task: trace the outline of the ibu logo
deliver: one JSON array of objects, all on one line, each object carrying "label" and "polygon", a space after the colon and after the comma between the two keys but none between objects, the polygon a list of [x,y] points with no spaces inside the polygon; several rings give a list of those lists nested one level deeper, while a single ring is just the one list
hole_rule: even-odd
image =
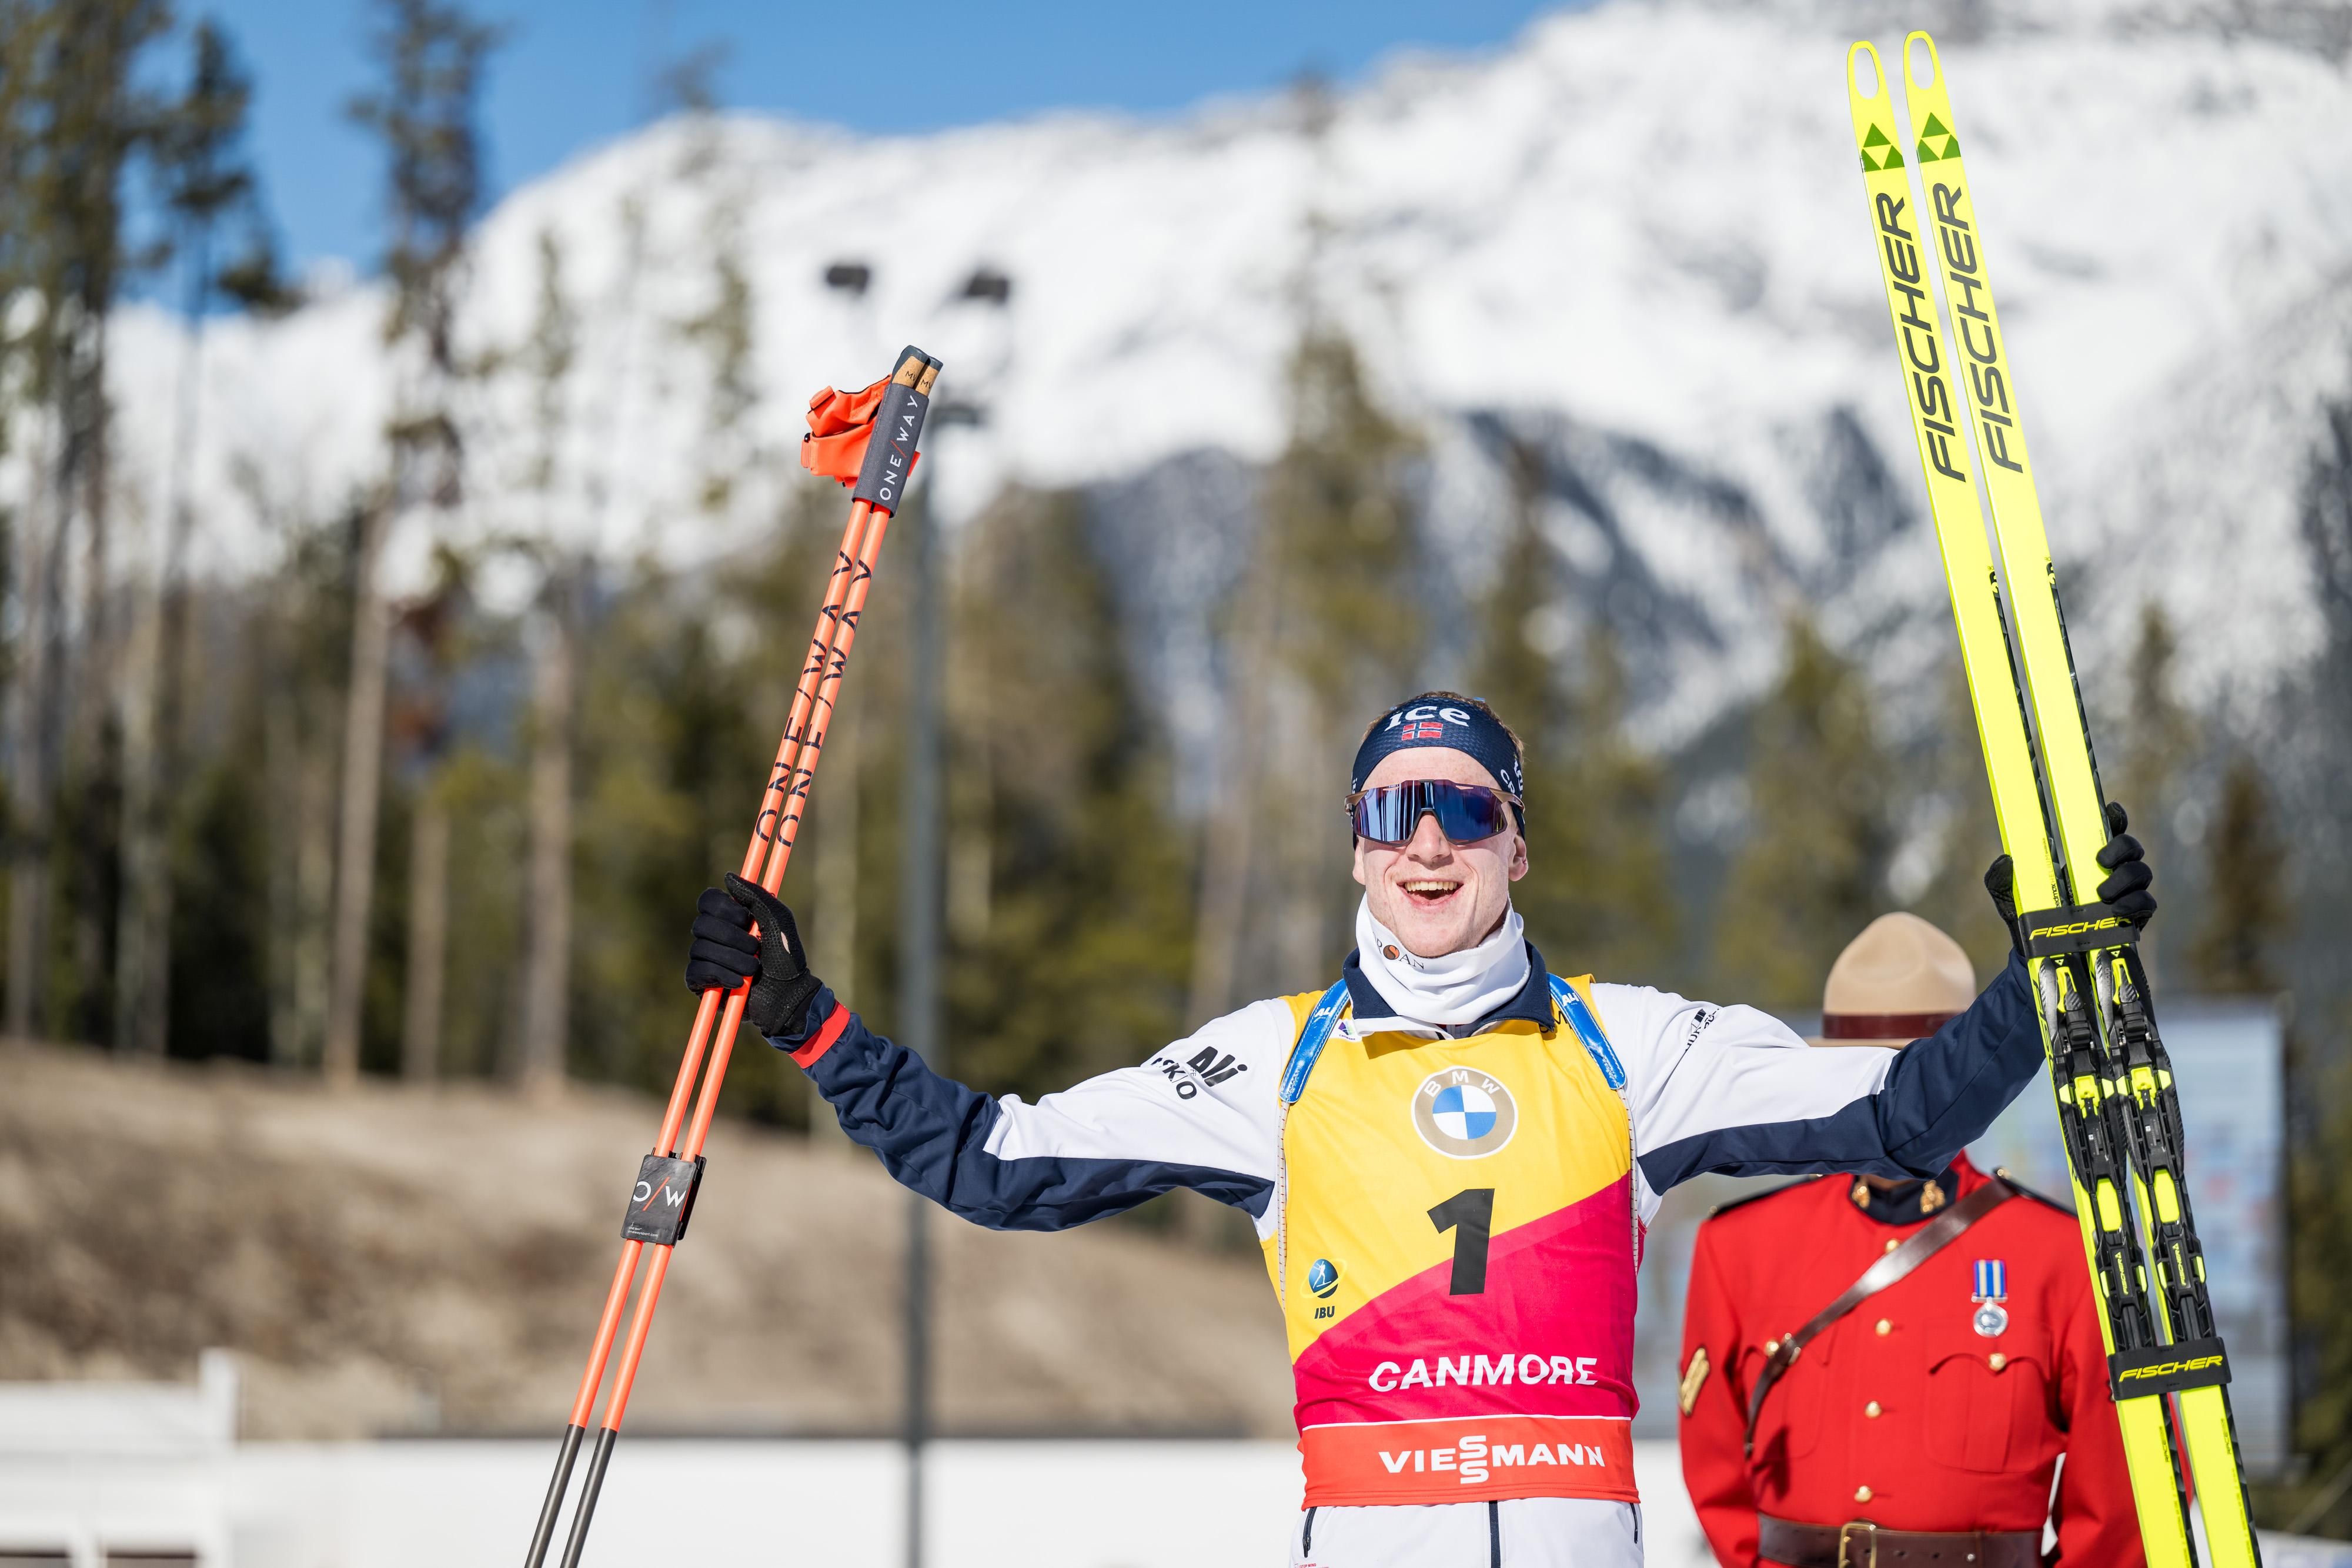
[{"label": "ibu logo", "polygon": [[1517,1130],[1517,1103],[1507,1087],[1492,1076],[1468,1068],[1446,1068],[1427,1076],[1412,1097],[1412,1114],[1416,1131],[1433,1150],[1450,1158],[1471,1159],[1496,1154],[1507,1145]]},{"label": "ibu logo", "polygon": [[1318,1258],[1310,1266],[1307,1281],[1309,1291],[1318,1298],[1328,1299],[1336,1293],[1340,1280],[1340,1270],[1328,1260]]}]

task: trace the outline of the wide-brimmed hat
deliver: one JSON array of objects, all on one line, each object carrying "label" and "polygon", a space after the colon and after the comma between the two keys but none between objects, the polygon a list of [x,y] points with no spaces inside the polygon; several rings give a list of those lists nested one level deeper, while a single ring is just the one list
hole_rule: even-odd
[{"label": "wide-brimmed hat", "polygon": [[1879,916],[1851,942],[1832,967],[1824,987],[1822,1033],[1810,1040],[1812,1045],[1900,1047],[1930,1034],[1973,1002],[1977,990],[1973,967],[1960,946],[1942,930],[1916,915],[1898,912]]}]

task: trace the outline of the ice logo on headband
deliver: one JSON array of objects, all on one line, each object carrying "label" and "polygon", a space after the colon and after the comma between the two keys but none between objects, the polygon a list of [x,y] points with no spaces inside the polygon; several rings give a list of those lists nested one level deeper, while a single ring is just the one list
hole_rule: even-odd
[{"label": "ice logo on headband", "polygon": [[[1452,726],[1471,733],[1455,738],[1469,740],[1477,731],[1478,720],[1471,712],[1453,705],[1414,704],[1393,710],[1382,728],[1381,737],[1394,744],[1450,744],[1445,727]],[[1502,741],[1507,756],[1489,761],[1505,790],[1514,795],[1524,792],[1515,758],[1508,756],[1508,741]],[[1458,747],[1478,755],[1493,747],[1481,747],[1474,743]]]},{"label": "ice logo on headband", "polygon": [[1402,732],[1392,736],[1395,740],[1409,743],[1442,741],[1444,737],[1444,727],[1446,723],[1467,727],[1472,723],[1470,715],[1465,709],[1450,706],[1417,705],[1392,712],[1384,729]]}]

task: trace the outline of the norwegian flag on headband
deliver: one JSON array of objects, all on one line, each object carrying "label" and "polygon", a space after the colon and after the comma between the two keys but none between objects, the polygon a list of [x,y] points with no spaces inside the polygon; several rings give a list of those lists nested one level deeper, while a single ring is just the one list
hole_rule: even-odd
[{"label": "norwegian flag on headband", "polygon": [[1517,745],[1505,727],[1482,706],[1452,693],[1427,693],[1394,707],[1374,725],[1358,750],[1351,771],[1349,794],[1362,790],[1365,780],[1382,759],[1399,750],[1420,746],[1439,746],[1465,752],[1484,766],[1502,790],[1517,799],[1524,794],[1522,764]]}]

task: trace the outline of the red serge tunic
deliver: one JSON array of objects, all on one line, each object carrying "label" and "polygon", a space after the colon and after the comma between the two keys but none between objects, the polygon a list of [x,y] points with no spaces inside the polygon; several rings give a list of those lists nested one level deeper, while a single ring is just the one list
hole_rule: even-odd
[{"label": "red serge tunic", "polygon": [[[1696,1233],[1682,1354],[1681,1446],[1685,1482],[1718,1560],[1738,1568],[1759,1564],[1758,1514],[1831,1527],[1863,1519],[1895,1531],[2037,1531],[2054,1521],[2061,1561],[2103,1568],[2145,1563],[2077,1222],[2067,1211],[2026,1194],[1999,1206],[1906,1278],[1870,1299],[1814,1339],[1769,1394],[1757,1427],[1752,1460],[1741,1458],[1748,1393],[1766,1358],[1765,1343],[1806,1323],[1885,1252],[1927,1222],[1913,1183],[1890,1223],[1856,1206],[1854,1179],[1832,1176],[1718,1210]],[[1979,1332],[1977,1294],[1983,1283],[2005,1287],[2000,1333]],[[1987,1180],[1963,1155],[1955,1160],[1953,1202]],[[2052,1473],[2062,1452],[2067,1457],[2053,1504]]]}]

